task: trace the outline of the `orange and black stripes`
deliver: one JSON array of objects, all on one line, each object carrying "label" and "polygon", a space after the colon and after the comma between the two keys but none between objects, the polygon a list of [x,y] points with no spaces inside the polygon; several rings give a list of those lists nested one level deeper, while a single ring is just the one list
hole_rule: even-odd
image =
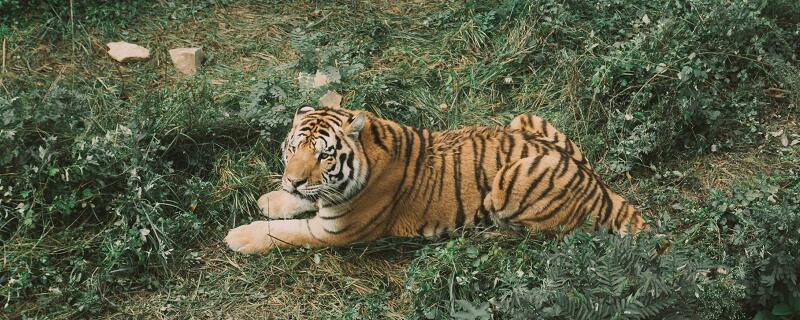
[{"label": "orange and black stripes", "polygon": [[[283,147],[288,159],[295,148],[314,146],[318,149],[336,146],[332,164],[322,170],[323,183],[337,187],[330,194],[343,196],[336,198],[324,192],[318,196],[322,208],[329,209],[320,219],[324,225],[314,238],[339,237],[344,243],[360,240],[369,240],[388,235],[405,236],[431,236],[467,225],[493,222],[525,226],[538,230],[561,228],[568,232],[589,217],[594,218],[597,224],[621,233],[636,232],[646,225],[632,206],[602,183],[578,147],[544,119],[529,115],[517,116],[509,126],[500,128],[472,127],[457,130],[436,132],[399,125],[364,112],[326,108],[299,113]],[[364,127],[357,134],[345,132],[358,115],[366,115]],[[318,150],[320,162],[328,157]]]},{"label": "orange and black stripes", "polygon": [[[563,152],[569,155],[578,162],[589,169],[593,169],[578,147],[569,139],[548,122],[541,117],[525,114],[527,115],[520,115],[514,118],[508,127],[510,130],[526,132],[540,136],[539,139],[550,142],[562,149]],[[525,158],[523,156],[519,158]]]},{"label": "orange and black stripes", "polygon": [[[560,228],[564,231],[570,231],[588,217],[592,217],[596,220],[595,227],[602,226],[622,234],[630,232],[635,233],[644,228],[644,222],[634,208],[615,193],[605,186],[596,174],[568,155],[560,152],[552,152],[533,158],[524,158],[506,166],[499,172],[491,193],[486,200],[487,206],[496,213],[498,220],[504,223],[522,225],[538,230]],[[517,184],[528,185],[526,192],[512,192],[513,185],[503,192],[500,187],[503,177],[514,180]],[[520,184],[516,179],[525,181]]]}]

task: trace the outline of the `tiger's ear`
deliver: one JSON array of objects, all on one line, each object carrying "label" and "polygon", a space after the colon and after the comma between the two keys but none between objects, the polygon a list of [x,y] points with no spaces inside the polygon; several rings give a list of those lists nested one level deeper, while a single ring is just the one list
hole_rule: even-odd
[{"label": "tiger's ear", "polygon": [[296,112],[293,121],[293,126],[297,124],[307,113],[315,110],[312,106],[308,105],[302,105]]},{"label": "tiger's ear", "polygon": [[344,127],[344,132],[348,135],[352,137],[357,137],[362,129],[365,127],[366,117],[364,113],[358,113],[350,119]]}]

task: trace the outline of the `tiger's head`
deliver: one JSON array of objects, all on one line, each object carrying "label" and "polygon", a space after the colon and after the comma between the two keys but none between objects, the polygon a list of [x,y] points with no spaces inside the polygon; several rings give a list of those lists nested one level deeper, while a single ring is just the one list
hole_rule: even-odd
[{"label": "tiger's head", "polygon": [[368,172],[367,162],[364,156],[359,136],[367,120],[365,113],[336,108],[322,108],[318,110],[306,105],[299,108],[294,117],[292,127],[282,145],[282,157],[285,167],[281,182],[282,188],[286,191],[310,200],[321,200],[331,203],[338,203],[351,198],[361,191]]}]

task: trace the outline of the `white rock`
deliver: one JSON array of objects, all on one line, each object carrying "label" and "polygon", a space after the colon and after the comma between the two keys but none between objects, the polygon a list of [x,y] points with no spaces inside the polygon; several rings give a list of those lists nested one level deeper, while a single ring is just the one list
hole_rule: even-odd
[{"label": "white rock", "polygon": [[313,87],[315,88],[319,88],[326,85],[330,82],[329,79],[328,75],[318,70],[315,75],[313,81]]},{"label": "white rock", "polygon": [[202,48],[177,48],[168,50],[173,63],[178,71],[186,75],[192,75],[196,73],[204,59],[204,53]]},{"label": "white rock", "polygon": [[334,91],[329,91],[318,100],[320,105],[324,107],[335,108],[339,108],[341,103],[342,97],[341,95]]},{"label": "white rock", "polygon": [[114,60],[121,62],[133,61],[138,60],[144,60],[149,58],[149,49],[143,47],[135,44],[124,42],[111,42],[107,44],[108,48],[109,48],[108,53]]},{"label": "white rock", "polygon": [[338,83],[341,79],[341,75],[337,68],[329,66],[317,71],[313,74],[310,74],[302,72],[299,73],[297,78],[299,86],[303,88],[311,88],[315,89],[323,87],[332,83]]}]

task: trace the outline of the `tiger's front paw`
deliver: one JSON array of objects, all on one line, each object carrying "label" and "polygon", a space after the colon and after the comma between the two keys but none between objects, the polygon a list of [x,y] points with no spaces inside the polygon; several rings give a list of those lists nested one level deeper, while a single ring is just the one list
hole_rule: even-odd
[{"label": "tiger's front paw", "polygon": [[230,230],[224,240],[231,249],[238,252],[248,254],[263,253],[269,251],[274,245],[273,240],[269,233],[269,221],[257,221],[250,224],[240,226]]},{"label": "tiger's front paw", "polygon": [[261,210],[262,214],[272,219],[286,219],[291,218],[298,214],[308,211],[316,210],[316,205],[312,202],[295,196],[283,190],[278,190],[262,195],[257,202],[258,206]]}]

